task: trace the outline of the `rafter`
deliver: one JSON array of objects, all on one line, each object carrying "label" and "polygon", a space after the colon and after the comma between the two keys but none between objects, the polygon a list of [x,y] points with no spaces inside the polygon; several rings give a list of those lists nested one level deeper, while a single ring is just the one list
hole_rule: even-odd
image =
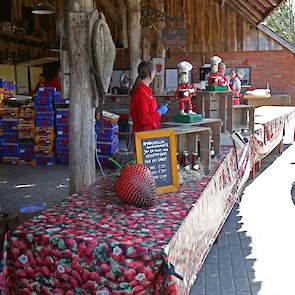
[{"label": "rafter", "polygon": [[263,14],[259,13],[251,4],[252,3],[247,3],[246,5],[246,2],[242,0],[236,0],[241,8],[242,9],[243,9],[249,12],[249,16],[250,14],[259,20],[263,18]]},{"label": "rafter", "polygon": [[256,26],[258,21],[257,20],[257,19],[250,15],[235,4],[232,2],[227,1],[226,4],[229,6],[235,11],[239,14],[244,18],[249,21],[252,25]]}]

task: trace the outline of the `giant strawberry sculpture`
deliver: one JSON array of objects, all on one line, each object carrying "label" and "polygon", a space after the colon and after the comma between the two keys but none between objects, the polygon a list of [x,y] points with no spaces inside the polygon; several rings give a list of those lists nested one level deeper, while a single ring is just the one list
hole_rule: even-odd
[{"label": "giant strawberry sculpture", "polygon": [[154,178],[151,172],[148,167],[142,164],[137,164],[131,165],[123,169],[121,175],[117,179],[115,183],[115,188],[118,196],[124,203],[143,207],[147,207],[153,205],[156,189],[156,183]]}]

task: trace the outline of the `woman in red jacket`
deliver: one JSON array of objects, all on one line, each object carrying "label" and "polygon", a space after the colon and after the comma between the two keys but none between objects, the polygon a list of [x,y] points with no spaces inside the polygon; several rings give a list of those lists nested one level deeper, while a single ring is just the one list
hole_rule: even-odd
[{"label": "woman in red jacket", "polygon": [[150,130],[159,129],[161,125],[161,116],[165,114],[168,110],[167,105],[163,105],[158,107],[155,96],[154,96],[150,87],[149,86],[152,82],[155,76],[154,70],[154,66],[152,62],[142,61],[138,67],[138,76],[131,92],[130,113],[133,123],[133,132],[146,131]]}]

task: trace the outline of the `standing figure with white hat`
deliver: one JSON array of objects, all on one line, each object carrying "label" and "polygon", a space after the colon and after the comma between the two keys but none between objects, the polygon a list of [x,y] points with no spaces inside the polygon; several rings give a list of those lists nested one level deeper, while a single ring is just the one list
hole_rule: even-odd
[{"label": "standing figure with white hat", "polygon": [[[188,62],[184,61],[178,64],[179,74],[179,84],[176,93],[176,100],[179,100],[180,104],[180,115],[193,115],[197,114],[193,111],[193,109],[191,101],[192,96],[195,92],[195,90],[193,86],[189,83],[189,78],[188,73],[192,70],[193,66]],[[189,105],[188,106],[188,113],[185,112],[185,104]]]},{"label": "standing figure with white hat", "polygon": [[216,86],[219,85],[219,80],[223,78],[222,77],[219,72],[218,70],[218,66],[221,62],[222,60],[221,58],[217,56],[212,56],[210,60],[211,68],[211,72],[209,76],[208,77],[208,84],[209,86],[212,85]]}]

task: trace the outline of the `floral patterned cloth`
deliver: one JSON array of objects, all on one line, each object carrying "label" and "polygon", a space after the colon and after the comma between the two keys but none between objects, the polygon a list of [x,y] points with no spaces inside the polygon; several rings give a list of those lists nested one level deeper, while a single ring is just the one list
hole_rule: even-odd
[{"label": "floral patterned cloth", "polygon": [[[146,209],[125,205],[115,196],[112,178],[102,178],[93,186],[73,195],[54,207],[46,210],[44,214],[26,222],[14,231],[7,234],[5,242],[4,265],[1,278],[2,287],[9,294],[156,294],[178,294],[174,280],[180,281],[167,272],[167,266],[169,262],[164,250],[172,239],[177,239],[178,230],[187,218],[188,214],[196,205],[200,197],[210,181],[232,149],[224,148],[219,159],[215,161],[210,175],[196,183],[190,183],[182,186],[178,193],[172,193],[159,195],[154,206]],[[227,182],[227,172],[219,174],[223,182]],[[166,280],[166,288],[161,288]],[[169,274],[165,280],[164,273]],[[177,240],[181,243],[186,241]],[[187,282],[186,288],[190,287]]]}]

